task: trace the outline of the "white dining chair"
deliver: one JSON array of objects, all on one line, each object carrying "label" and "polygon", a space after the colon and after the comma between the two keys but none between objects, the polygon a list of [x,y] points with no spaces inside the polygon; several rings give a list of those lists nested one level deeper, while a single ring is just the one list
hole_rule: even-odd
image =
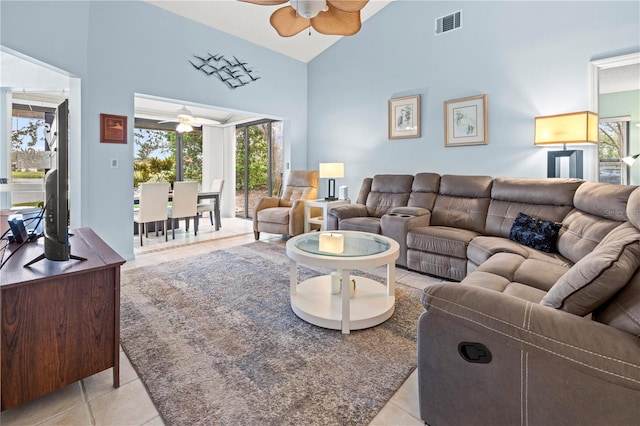
[{"label": "white dining chair", "polygon": [[[213,218],[215,212],[215,217],[217,228],[221,228],[220,211],[220,207],[222,192],[224,184],[224,179],[213,179],[210,193],[211,192],[217,192],[218,196],[217,201],[213,199],[205,200],[209,202],[197,203],[197,210],[200,216],[205,212],[209,211],[211,225],[214,225]],[[216,210],[216,201],[218,205]]]},{"label": "white dining chair", "polygon": [[168,216],[171,221],[172,227],[172,238],[175,239],[175,220],[185,219],[185,228],[188,233],[189,229],[189,222],[192,217],[194,220],[194,235],[197,235],[198,227],[197,208],[198,186],[198,182],[182,182],[174,182],[173,189],[172,204],[168,209]]},{"label": "white dining chair", "polygon": [[145,238],[148,238],[148,226],[144,226],[149,223],[155,223],[156,237],[158,234],[158,222],[163,222],[163,232],[165,236],[165,242],[167,239],[167,222],[168,218],[167,205],[170,183],[142,183],[140,187],[139,209],[134,210],[134,223],[138,223],[138,232],[140,236],[140,245],[143,246],[143,239],[142,235],[144,231]]}]

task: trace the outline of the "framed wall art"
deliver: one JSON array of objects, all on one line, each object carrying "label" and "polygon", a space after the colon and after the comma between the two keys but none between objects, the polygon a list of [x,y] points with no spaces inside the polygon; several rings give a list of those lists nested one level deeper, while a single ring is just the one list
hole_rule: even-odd
[{"label": "framed wall art", "polygon": [[127,144],[127,116],[100,114],[100,142],[107,143],[118,143]]},{"label": "framed wall art", "polygon": [[389,132],[389,139],[419,138],[421,134],[420,117],[420,95],[399,98],[388,100]]},{"label": "framed wall art", "polygon": [[450,100],[444,102],[445,128],[445,146],[463,146],[488,144],[488,102],[487,95],[480,95],[471,97]]}]

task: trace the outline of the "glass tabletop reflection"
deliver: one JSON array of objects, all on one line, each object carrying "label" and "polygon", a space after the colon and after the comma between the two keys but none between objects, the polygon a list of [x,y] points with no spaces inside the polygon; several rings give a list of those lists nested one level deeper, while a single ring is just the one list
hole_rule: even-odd
[{"label": "glass tabletop reflection", "polygon": [[301,235],[295,243],[296,248],[308,253],[327,256],[344,257],[349,257],[368,256],[382,253],[390,248],[390,244],[385,240],[374,234],[359,232],[345,232],[336,231],[332,232],[317,232]]}]

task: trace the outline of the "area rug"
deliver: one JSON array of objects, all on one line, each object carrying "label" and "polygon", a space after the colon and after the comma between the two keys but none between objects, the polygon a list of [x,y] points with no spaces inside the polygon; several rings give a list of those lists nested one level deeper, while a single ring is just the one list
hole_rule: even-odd
[{"label": "area rug", "polygon": [[[416,367],[416,330],[418,317],[422,311],[419,290],[398,283],[396,289],[396,311],[383,325],[343,335],[340,331],[316,327],[298,318],[289,307],[289,261],[283,247],[256,242],[195,257],[122,272],[121,285],[121,344],[167,425],[367,425]],[[328,272],[298,265],[299,280]]]}]

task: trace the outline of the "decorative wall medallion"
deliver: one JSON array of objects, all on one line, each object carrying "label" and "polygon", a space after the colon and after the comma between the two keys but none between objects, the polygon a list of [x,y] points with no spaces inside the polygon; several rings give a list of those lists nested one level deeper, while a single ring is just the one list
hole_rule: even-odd
[{"label": "decorative wall medallion", "polygon": [[192,66],[209,76],[214,76],[226,84],[229,88],[234,89],[248,84],[261,78],[255,75],[255,70],[249,67],[247,62],[243,62],[233,55],[231,59],[221,54],[208,54],[207,58],[194,55],[197,60],[196,63],[190,60]]}]

